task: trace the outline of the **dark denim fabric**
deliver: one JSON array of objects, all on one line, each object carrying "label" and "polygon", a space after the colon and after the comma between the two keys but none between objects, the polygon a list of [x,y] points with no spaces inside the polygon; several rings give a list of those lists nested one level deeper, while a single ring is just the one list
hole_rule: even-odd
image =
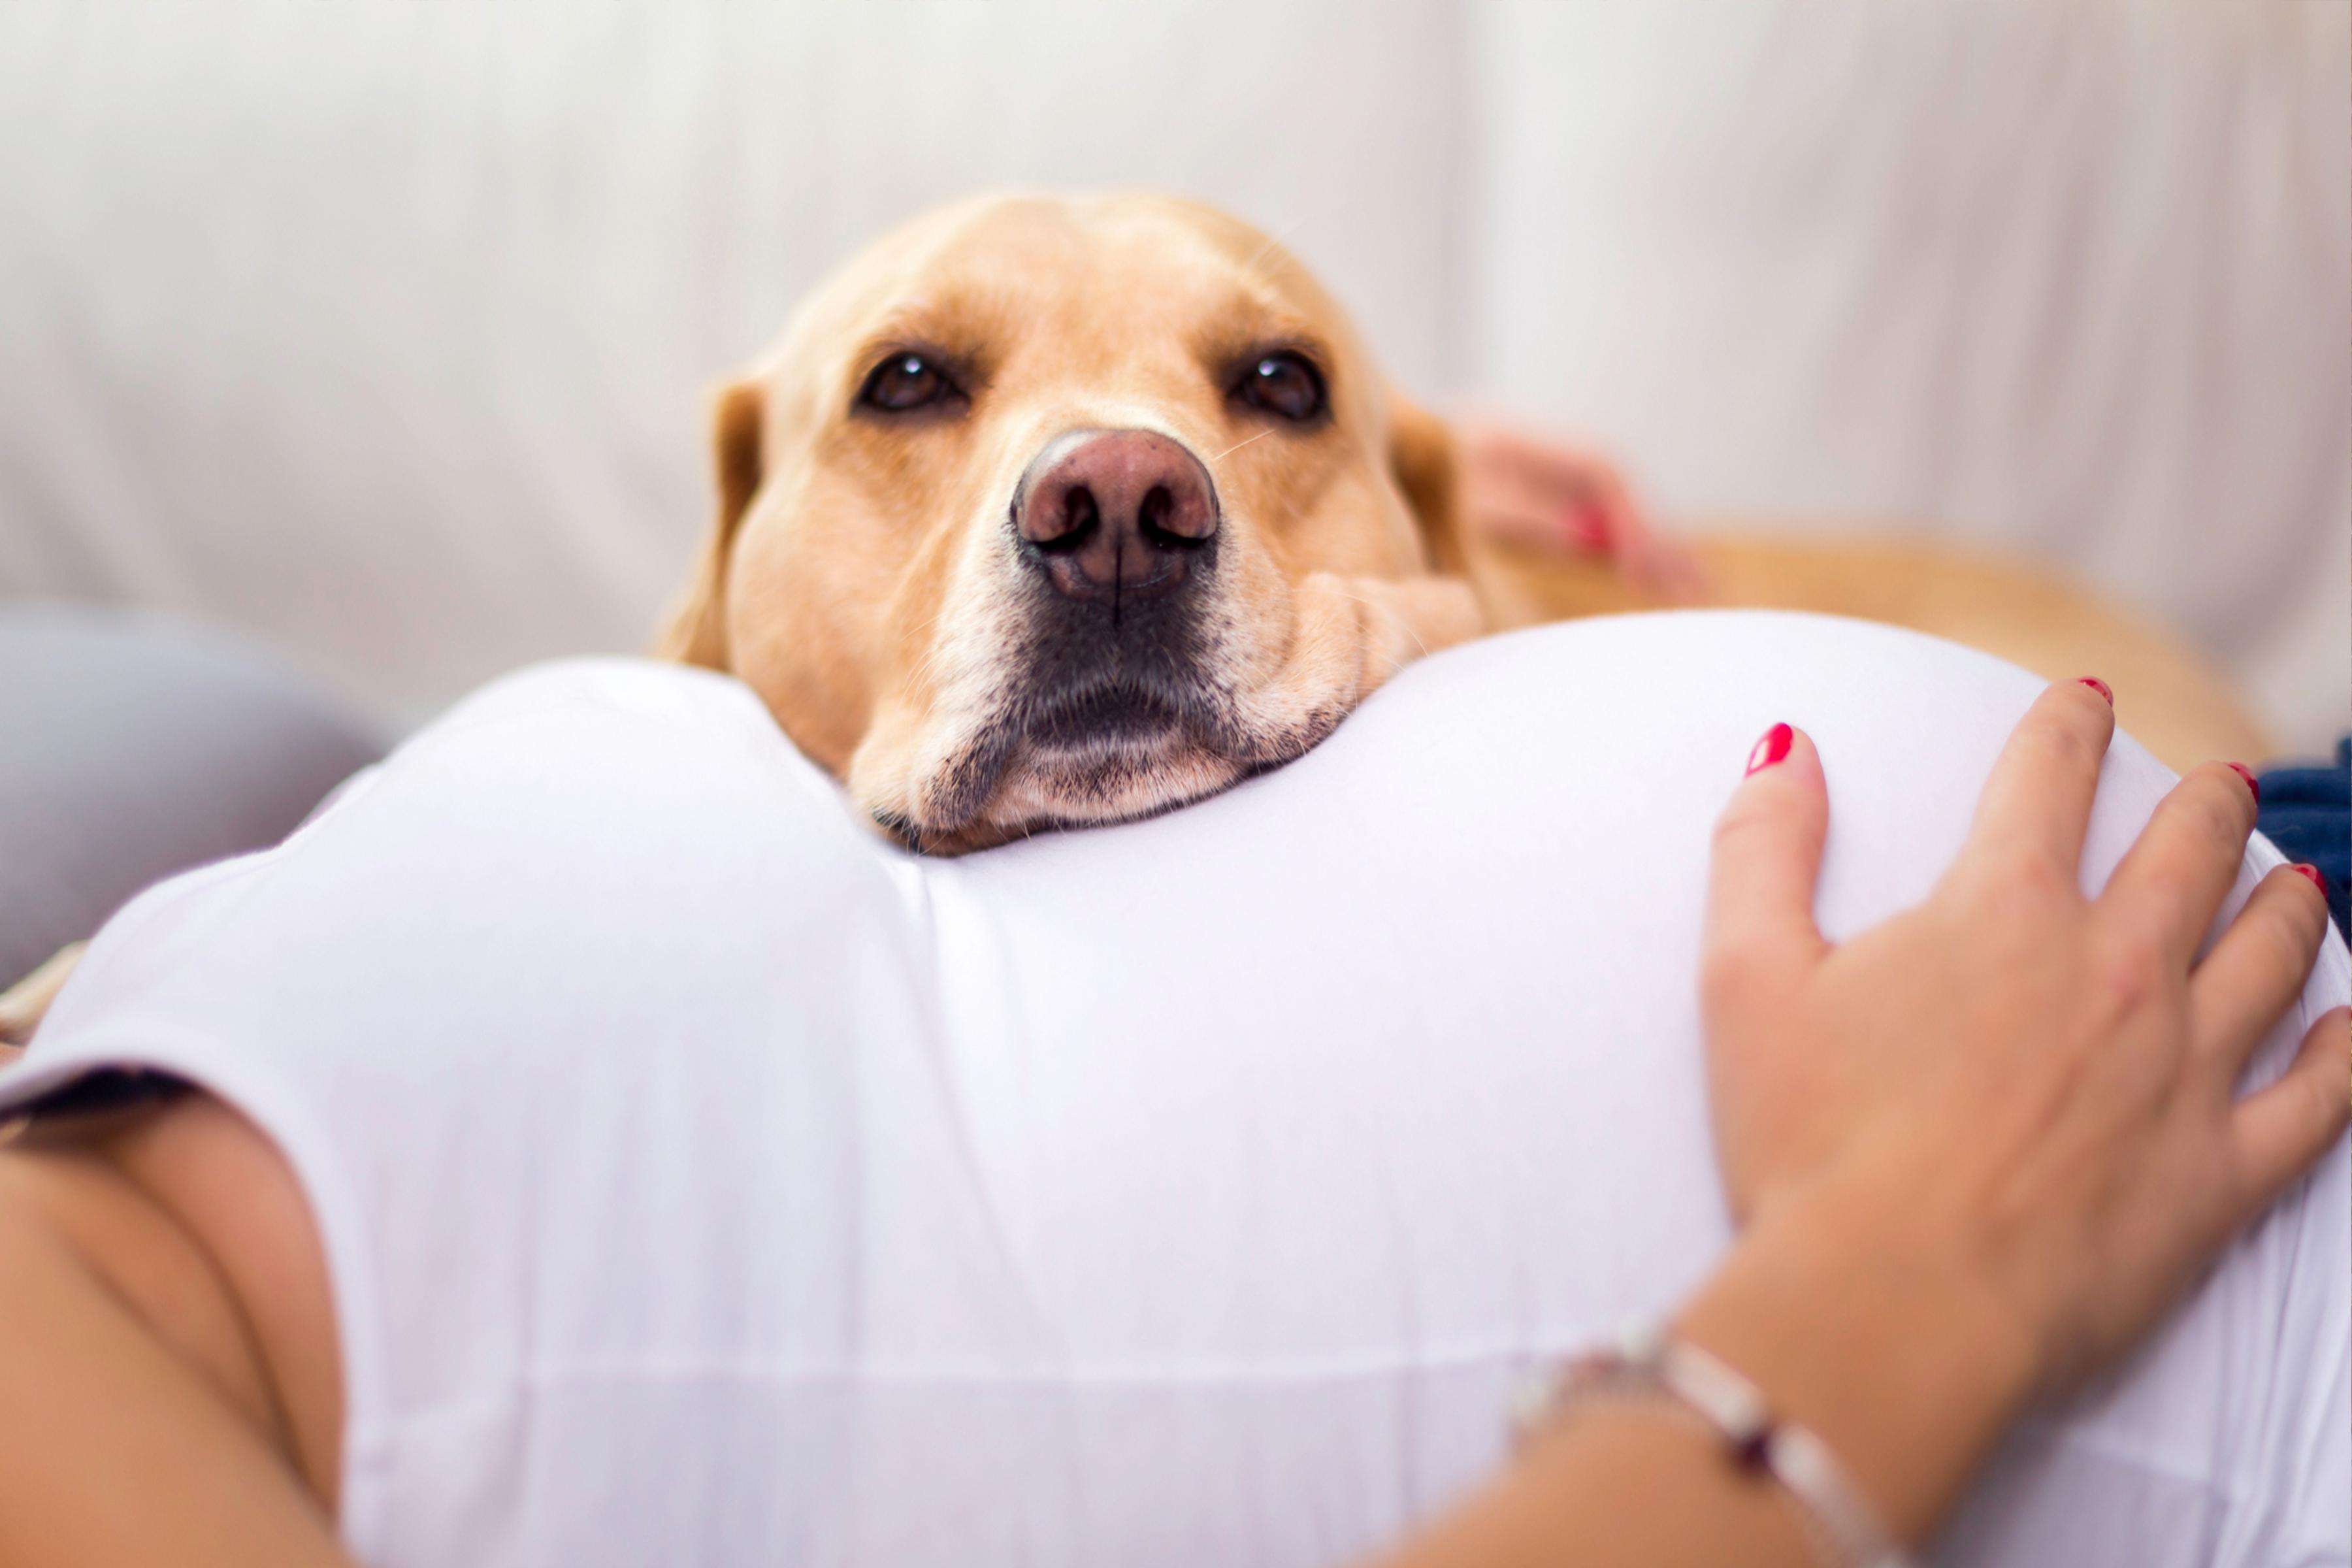
[{"label": "dark denim fabric", "polygon": [[2315,865],[2326,881],[2329,904],[2339,931],[2352,931],[2352,920],[2347,920],[2347,884],[2352,882],[2352,735],[2339,741],[2332,763],[2296,763],[2274,765],[2260,773],[2259,827],[2289,859]]}]

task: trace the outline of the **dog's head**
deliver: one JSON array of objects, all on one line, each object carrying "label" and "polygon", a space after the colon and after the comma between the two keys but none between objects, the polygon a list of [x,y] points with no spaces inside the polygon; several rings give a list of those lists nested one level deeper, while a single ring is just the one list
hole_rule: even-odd
[{"label": "dog's head", "polygon": [[989,198],[935,213],[878,242],[807,300],[761,373],[721,395],[716,421],[720,515],[662,652],[737,674],[762,698],[797,745],[839,776],[875,820],[927,850],[975,848],[1045,826],[1131,819],[1206,795],[1313,746],[1401,658],[1398,644],[1430,640],[1361,585],[1458,569],[1445,431],[1387,392],[1334,302],[1276,243],[1204,207],[1153,196],[1098,199]]}]

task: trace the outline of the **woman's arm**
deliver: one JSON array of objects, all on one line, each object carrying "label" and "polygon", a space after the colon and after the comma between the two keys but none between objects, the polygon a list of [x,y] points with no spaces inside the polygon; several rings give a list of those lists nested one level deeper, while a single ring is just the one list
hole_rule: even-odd
[{"label": "woman's arm", "polygon": [[[215,1101],[192,1094],[168,1106],[50,1131],[0,1149],[0,1567],[83,1568],[129,1563],[341,1565],[330,1513],[340,1395],[323,1272],[293,1178],[262,1134]],[[160,1176],[184,1198],[211,1182],[234,1188],[234,1201],[210,1208],[243,1216],[247,1235],[225,1237],[189,1224],[151,1184]]]},{"label": "woman's arm", "polygon": [[[2351,1115],[2343,1009],[2319,1019],[2284,1079],[2242,1100],[2234,1092],[2251,1051],[2300,991],[2327,925],[2316,884],[2287,868],[2272,874],[2201,963],[2194,953],[2235,877],[2254,816],[2247,783],[2221,763],[2197,771],[2169,795],[2096,900],[2080,895],[2076,868],[2113,713],[2087,684],[2053,687],[2021,722],[1989,783],[1969,845],[1927,903],[1838,948],[1822,940],[1809,913],[1828,818],[1820,763],[1805,736],[1783,730],[1768,738],[1717,827],[1702,985],[1718,1153],[1741,1240],[1676,1319],[1677,1334],[1730,1364],[1828,1444],[1895,1533],[1915,1542],[1930,1532],[2002,1427],[2032,1399],[2114,1358],[2147,1331],[2224,1244],[2339,1137]],[[1394,1560],[1397,1565],[1811,1563],[1790,1499],[1729,1463],[1710,1429],[1665,1401],[1631,1399],[1581,1408],[1484,1493]]]}]

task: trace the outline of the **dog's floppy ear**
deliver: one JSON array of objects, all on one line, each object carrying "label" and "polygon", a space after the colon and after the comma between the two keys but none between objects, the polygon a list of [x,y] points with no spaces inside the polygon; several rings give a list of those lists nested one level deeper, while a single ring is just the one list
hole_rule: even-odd
[{"label": "dog's floppy ear", "polygon": [[714,444],[719,510],[686,591],[654,651],[656,657],[725,670],[730,662],[725,619],[725,584],[734,536],[763,479],[762,431],[765,403],[759,384],[746,382],[729,385],[718,395],[714,411]]},{"label": "dog's floppy ear", "polygon": [[1431,564],[1439,574],[1465,575],[1467,566],[1459,528],[1457,460],[1453,435],[1446,424],[1391,390],[1387,400],[1390,433],[1389,452],[1391,469],[1418,521]]}]

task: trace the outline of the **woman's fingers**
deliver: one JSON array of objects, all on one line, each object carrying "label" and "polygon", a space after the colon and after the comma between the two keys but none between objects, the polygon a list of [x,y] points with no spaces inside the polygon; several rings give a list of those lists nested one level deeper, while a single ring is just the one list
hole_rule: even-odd
[{"label": "woman's fingers", "polygon": [[1811,906],[1827,827],[1826,791],[1817,752],[1804,732],[1779,723],[1759,739],[1748,758],[1748,771],[1717,821],[1714,833],[1702,956],[1704,983],[1711,995],[1751,992],[1759,982],[1777,976],[1797,977],[1817,959],[1826,945],[1814,921]]},{"label": "woman's fingers", "polygon": [[1580,516],[1564,506],[1507,500],[1489,496],[1479,505],[1480,531],[1491,536],[1524,545],[1551,555],[1598,557],[1607,554],[1610,547],[1600,520]]},{"label": "woman's fingers", "polygon": [[2102,908],[2158,943],[2169,964],[2185,965],[2197,948],[2242,866],[2245,844],[2255,824],[2254,795],[2248,778],[2227,764],[2210,763],[2195,769],[2161,801],[2147,827],[2116,868],[2099,900]]},{"label": "woman's fingers", "polygon": [[1695,554],[1683,543],[1656,529],[1647,510],[1620,470],[1601,459],[1586,458],[1580,478],[1591,499],[1579,504],[1596,509],[1606,544],[1630,584],[1653,597],[1672,604],[1697,604],[1708,597],[1708,581]]},{"label": "woman's fingers", "polygon": [[2325,898],[2312,881],[2292,867],[2279,867],[2265,877],[2190,980],[2190,1037],[2200,1053],[2216,1061],[2233,1083],[2250,1053],[2304,986],[2329,923]]},{"label": "woman's fingers", "polygon": [[1621,474],[1611,465],[1595,458],[1561,452],[1553,477],[1559,505],[1566,510],[1569,533],[1602,552],[1621,556],[1647,534],[1647,525]]},{"label": "woman's fingers", "polygon": [[2073,882],[2077,874],[2084,839],[2102,763],[2114,730],[2113,709],[2102,688],[2081,680],[2057,683],[2044,690],[2013,731],[1987,783],[1960,864],[1969,866],[2031,860]]},{"label": "woman's fingers", "polygon": [[2284,1186],[2315,1162],[2352,1123],[2352,1013],[2340,1006],[2321,1016],[2306,1033],[2294,1061],[2278,1080],[2245,1100],[2232,1112],[2232,1132],[2243,1183],[2241,1214],[2247,1218],[2265,1208]]},{"label": "woman's fingers", "polygon": [[1589,453],[1522,434],[1507,426],[1469,424],[1459,430],[1465,458],[1463,492],[1466,510],[1489,531],[1557,552],[1620,557],[1638,579],[1638,547],[1648,540],[1648,523],[1627,482],[1612,465]]}]

